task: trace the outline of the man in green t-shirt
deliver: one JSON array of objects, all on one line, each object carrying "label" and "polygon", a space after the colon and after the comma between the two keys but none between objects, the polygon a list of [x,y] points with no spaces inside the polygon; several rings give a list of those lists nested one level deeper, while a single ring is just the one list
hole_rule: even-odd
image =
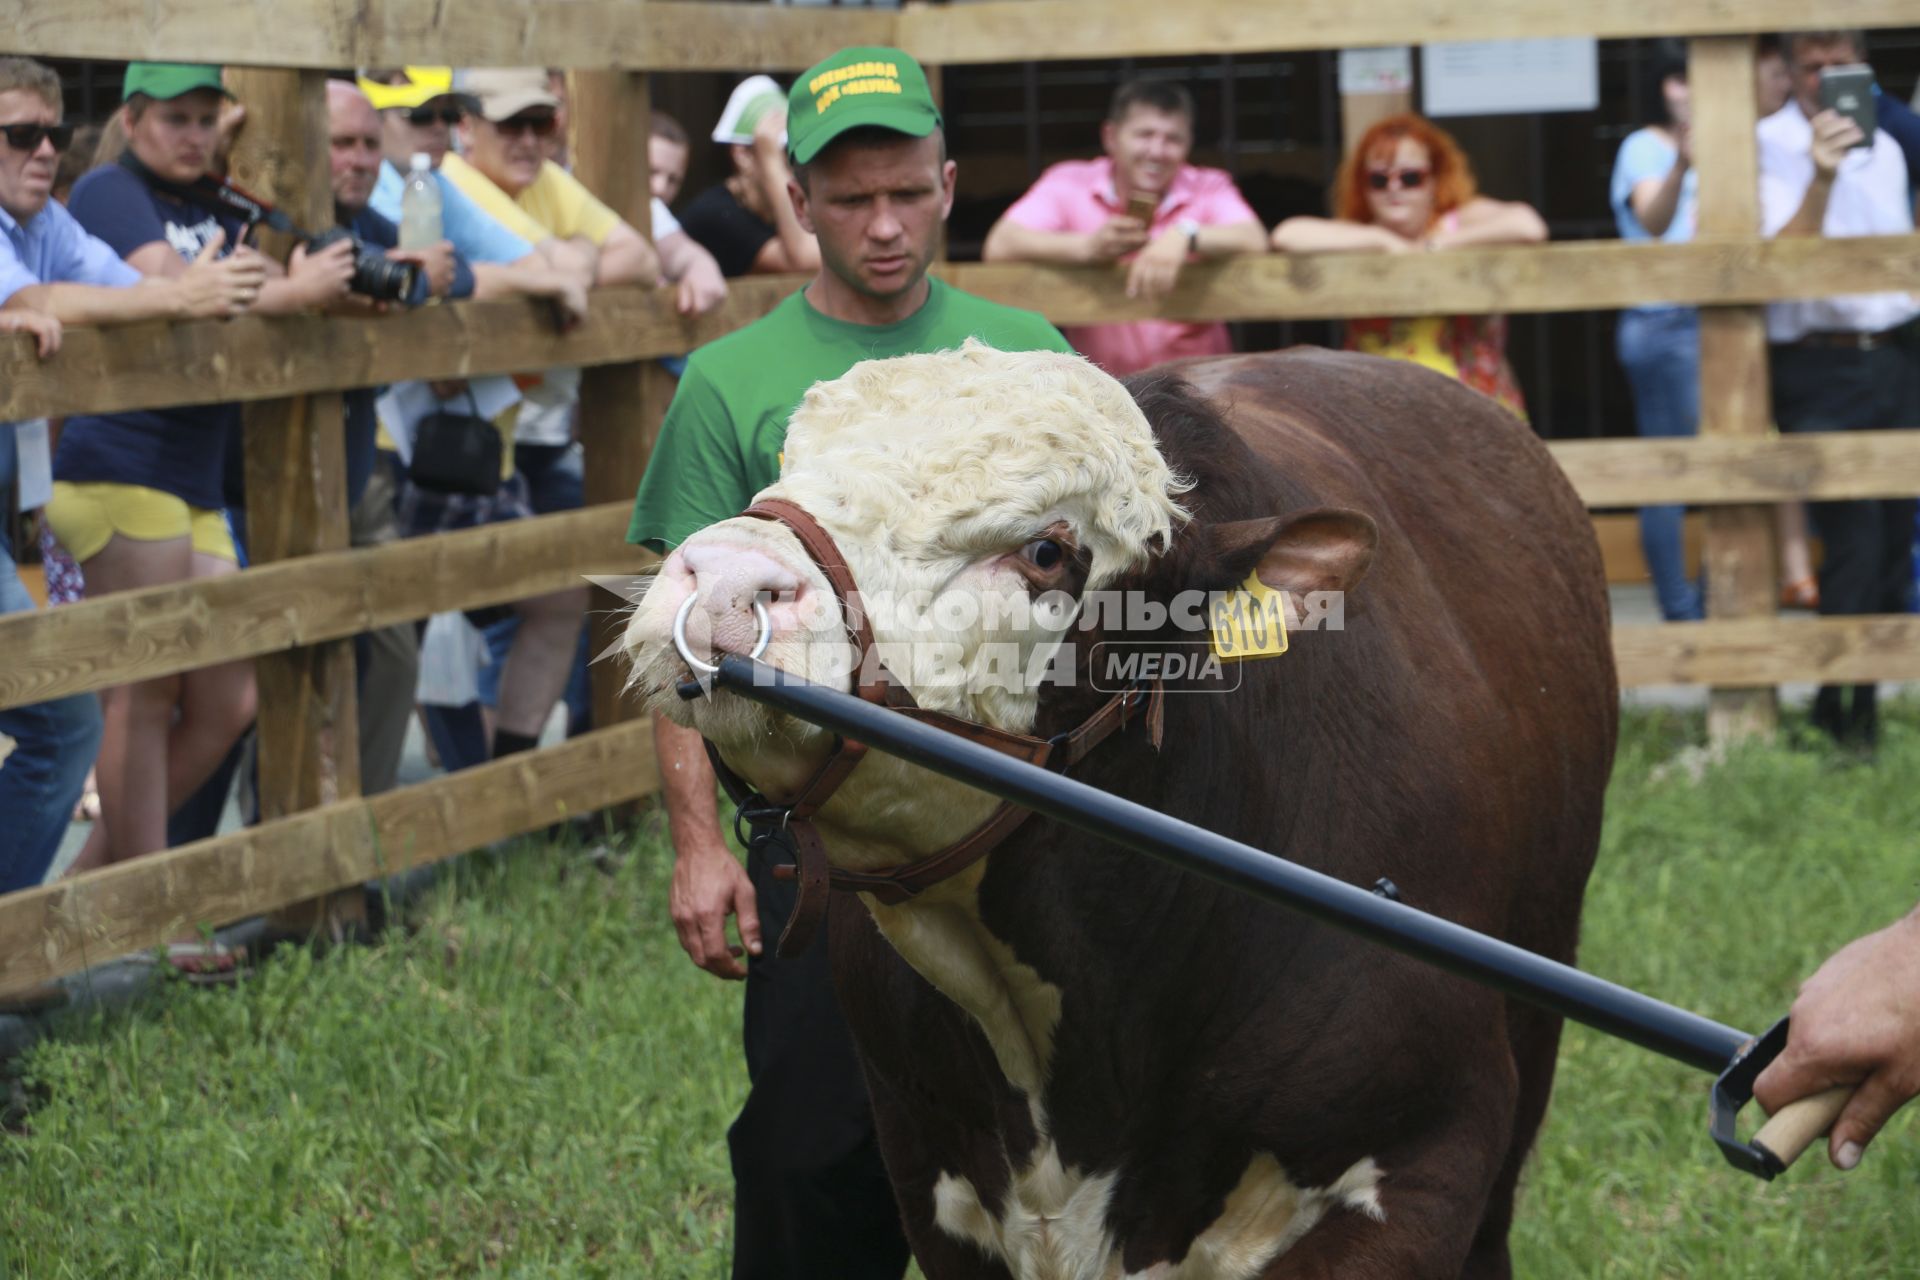
[{"label": "man in green t-shirt", "polygon": [[[788,143],[795,179],[788,192],[801,223],[817,237],[822,261],[817,277],[766,317],[691,354],[637,497],[629,539],[665,553],[698,529],[737,514],[777,476],[789,417],[813,383],[840,377],[860,360],[957,348],[970,336],[1004,350],[1070,350],[1062,336],[1040,316],[984,302],[926,276],[954,195],[956,165],[946,157],[941,119],[918,63],[894,48],[855,48],[836,53],[798,78],[789,95]],[[727,849],[717,819],[714,778],[698,733],[655,717],[655,742],[676,855],[669,903],[681,943],[696,965],[723,978],[749,977],[743,1033],[752,1092],[728,1136],[736,1184],[734,1280],[832,1275],[843,1280],[898,1280],[909,1255],[872,1133],[871,1111],[854,1048],[835,1001],[824,944],[785,962],[762,948],[762,937],[777,937],[793,904],[793,884],[772,879],[773,855],[757,850],[744,870]],[[729,944],[725,920],[737,916],[740,944]]]}]

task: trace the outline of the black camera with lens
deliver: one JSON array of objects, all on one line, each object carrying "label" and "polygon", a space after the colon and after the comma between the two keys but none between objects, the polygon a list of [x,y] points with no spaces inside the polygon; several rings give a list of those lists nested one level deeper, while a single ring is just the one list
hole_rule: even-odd
[{"label": "black camera with lens", "polygon": [[421,268],[418,263],[389,259],[381,248],[366,243],[347,228],[336,227],[312,237],[305,245],[308,255],[317,253],[342,240],[350,241],[354,247],[354,269],[348,288],[353,292],[378,301],[408,302],[414,297]]}]

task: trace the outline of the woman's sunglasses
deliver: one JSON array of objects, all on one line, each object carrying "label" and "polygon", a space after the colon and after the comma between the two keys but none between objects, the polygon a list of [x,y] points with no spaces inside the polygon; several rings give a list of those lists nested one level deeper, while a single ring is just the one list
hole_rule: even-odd
[{"label": "woman's sunglasses", "polygon": [[495,128],[503,134],[510,135],[528,133],[544,138],[552,135],[556,129],[557,118],[554,114],[523,115],[514,116],[495,123]]},{"label": "woman's sunglasses", "polygon": [[406,121],[416,127],[427,127],[437,122],[452,127],[458,125],[462,118],[462,111],[457,106],[438,107],[422,107],[411,109],[405,113]]},{"label": "woman's sunglasses", "polygon": [[1414,168],[1396,170],[1377,170],[1368,172],[1368,183],[1373,190],[1384,191],[1397,184],[1401,189],[1412,190],[1421,188],[1426,182],[1429,175],[1427,170]]},{"label": "woman's sunglasses", "polygon": [[51,139],[55,151],[64,151],[71,143],[75,127],[69,124],[48,125],[36,123],[18,123],[0,126],[0,134],[4,134],[7,144],[14,150],[30,153],[37,150],[44,139]]}]

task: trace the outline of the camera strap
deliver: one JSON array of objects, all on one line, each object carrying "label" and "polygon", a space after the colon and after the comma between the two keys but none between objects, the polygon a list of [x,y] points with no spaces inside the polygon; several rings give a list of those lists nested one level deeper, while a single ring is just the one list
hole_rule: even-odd
[{"label": "camera strap", "polygon": [[121,152],[117,162],[149,188],[185,203],[222,208],[236,215],[249,229],[258,225],[305,240],[313,238],[274,206],[225,179],[206,175],[189,184],[176,183],[162,177],[141,161],[129,147]]}]

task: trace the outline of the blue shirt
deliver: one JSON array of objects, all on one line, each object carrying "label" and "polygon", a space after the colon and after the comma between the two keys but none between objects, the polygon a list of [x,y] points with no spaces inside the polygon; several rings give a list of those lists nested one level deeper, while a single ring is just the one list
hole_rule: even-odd
[{"label": "blue shirt", "polygon": [[[435,170],[434,177],[441,191],[443,236],[472,263],[510,263],[525,257],[533,251],[533,245],[492,217],[448,179]],[[369,208],[392,223],[398,224],[402,217],[402,200],[406,178],[390,161],[383,160],[378,180],[369,202]]]},{"label": "blue shirt", "polygon": [[124,287],[139,283],[142,274],[122,260],[109,245],[88,233],[60,203],[51,202],[24,225],[0,208],[0,227],[6,234],[0,242],[0,305],[24,288],[37,284],[64,283]]},{"label": "blue shirt", "polygon": [[[1664,179],[1678,159],[1677,148],[1651,128],[1643,128],[1629,135],[1620,146],[1610,183],[1610,200],[1620,237],[1627,241],[1649,242],[1655,239],[1633,212],[1630,197],[1635,186],[1646,179]],[[1695,234],[1697,207],[1697,171],[1689,165],[1670,224],[1658,240],[1669,244],[1690,241]],[[1648,313],[1678,310],[1675,304],[1657,304],[1629,309]]]},{"label": "blue shirt", "polygon": [[[55,480],[78,483],[107,482],[137,485],[169,493],[196,507],[219,510],[223,505],[222,469],[228,438],[238,431],[240,405],[225,403],[68,418],[54,460]],[[169,245],[191,263],[219,229],[226,233],[223,256],[237,244],[245,228],[231,213],[181,201],[149,188],[127,168],[112,163],[84,174],[73,189],[68,208],[76,222],[122,258],[156,240]]]},{"label": "blue shirt", "polygon": [[[51,202],[24,224],[0,208],[0,229],[6,233],[0,240],[0,305],[24,288],[40,284],[71,283],[124,288],[141,282],[142,274],[121,260],[108,245],[87,233],[60,203]],[[16,443],[12,423],[0,423],[0,504],[13,492],[16,469]],[[0,550],[8,546],[4,522],[0,520]]]}]

